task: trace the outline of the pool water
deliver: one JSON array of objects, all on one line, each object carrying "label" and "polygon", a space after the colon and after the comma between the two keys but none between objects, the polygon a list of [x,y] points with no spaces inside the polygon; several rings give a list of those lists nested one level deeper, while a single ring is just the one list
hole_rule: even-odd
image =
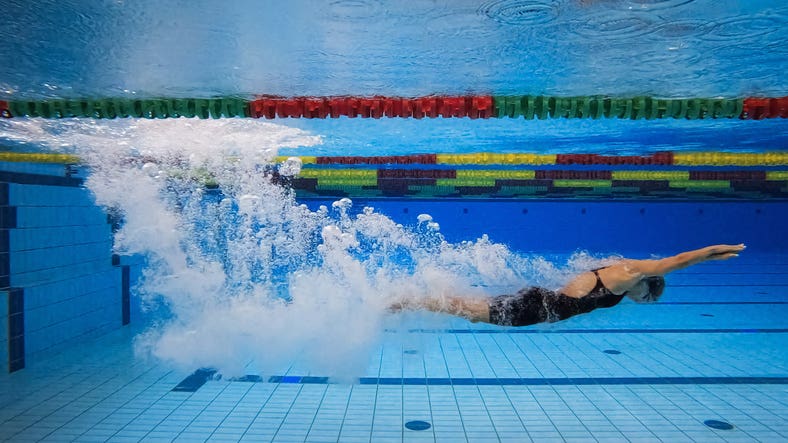
[{"label": "pool water", "polygon": [[[0,24],[0,105],[6,118],[0,120],[0,363],[0,441],[453,442],[561,442],[788,441],[788,235],[788,138],[785,118],[623,119],[521,118],[139,119],[41,118],[57,105],[160,99],[254,100],[260,97],[330,97],[519,96],[735,100],[770,98],[774,108],[785,105],[788,8],[777,0],[416,1],[399,4],[362,0],[270,5],[246,0],[230,3],[44,1],[34,8],[22,1],[1,2],[7,20]],[[665,295],[655,304],[623,303],[556,323],[508,328],[427,312],[389,313],[386,303],[398,295],[499,295],[533,284],[557,289],[573,275],[621,257],[659,258],[712,243],[747,244],[739,258],[695,265],[668,275]]]}]

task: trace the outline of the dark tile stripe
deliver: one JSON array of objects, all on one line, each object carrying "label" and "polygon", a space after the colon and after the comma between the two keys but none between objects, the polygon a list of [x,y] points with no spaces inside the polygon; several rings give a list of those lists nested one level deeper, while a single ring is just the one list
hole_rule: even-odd
[{"label": "dark tile stripe", "polygon": [[24,316],[24,292],[22,288],[8,288],[8,372],[14,372],[25,367]]},{"label": "dark tile stripe", "polygon": [[[547,378],[410,378],[362,377],[357,380],[357,384],[370,385],[429,386],[480,386],[484,385],[495,386],[514,386],[518,385],[535,386],[620,385],[666,385],[721,384],[788,384],[788,377],[601,377]],[[329,377],[272,376],[266,380],[270,383],[286,383],[297,384],[316,383],[325,384],[334,383]],[[239,379],[230,379],[233,381],[262,382],[262,377],[253,375],[248,375]]]},{"label": "dark tile stripe", "polygon": [[127,264],[121,267],[121,293],[122,323],[124,326],[130,324],[130,268]]},{"label": "dark tile stripe", "polygon": [[788,304],[788,301],[749,301],[745,302],[735,301],[728,302],[661,302],[653,304],[653,306],[666,305],[705,305],[703,306],[712,305],[781,305]]},{"label": "dark tile stripe", "polygon": [[[502,327],[495,329],[410,329],[406,332],[413,333],[435,333],[458,334],[558,334],[599,334],[622,333],[787,333],[788,329],[731,328],[719,329],[640,329],[626,328],[604,329],[542,329]],[[389,329],[384,331],[396,333],[401,331]]]},{"label": "dark tile stripe", "polygon": [[11,285],[10,278],[10,234],[9,230],[17,227],[17,208],[14,206],[7,206],[10,200],[9,195],[9,184],[3,181],[0,185],[0,215],[0,288],[7,288]]},{"label": "dark tile stripe", "polygon": [[195,392],[211,378],[216,372],[214,369],[199,369],[187,377],[171,390],[177,392]]},{"label": "dark tile stripe", "polygon": [[24,184],[61,186],[76,187],[82,185],[84,179],[72,177],[37,174],[24,173],[4,171],[0,171],[0,182],[6,182]]},{"label": "dark tile stripe", "polygon": [[17,208],[14,206],[0,206],[0,228],[5,229],[12,229],[17,227]]}]

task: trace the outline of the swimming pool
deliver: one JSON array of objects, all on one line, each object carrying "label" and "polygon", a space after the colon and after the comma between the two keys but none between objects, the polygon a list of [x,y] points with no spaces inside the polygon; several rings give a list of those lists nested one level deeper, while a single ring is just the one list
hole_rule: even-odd
[{"label": "swimming pool", "polygon": [[[714,2],[683,0],[420,2],[345,1],[315,5],[295,1],[285,5],[137,2],[43,2],[35,9],[20,1],[2,4],[10,19],[0,26],[0,110],[0,203],[0,354],[9,371],[0,375],[0,438],[6,441],[275,441],[289,442],[420,441],[780,441],[788,439],[786,332],[788,149],[784,42],[788,10],[779,1]],[[701,264],[668,275],[666,293],[656,304],[623,303],[552,324],[508,328],[425,311],[395,314],[385,311],[390,296],[513,293],[526,284],[558,288],[573,275],[619,257],[661,257],[709,244],[742,242],[749,247],[736,259]]]}]

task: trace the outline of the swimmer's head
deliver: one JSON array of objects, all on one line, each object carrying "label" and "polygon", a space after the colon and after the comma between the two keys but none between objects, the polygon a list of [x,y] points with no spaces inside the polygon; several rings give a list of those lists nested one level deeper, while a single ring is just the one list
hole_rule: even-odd
[{"label": "swimmer's head", "polygon": [[625,294],[637,302],[642,303],[649,303],[657,301],[664,291],[665,285],[665,281],[663,277],[659,276],[651,276],[643,279],[638,284],[628,291]]}]

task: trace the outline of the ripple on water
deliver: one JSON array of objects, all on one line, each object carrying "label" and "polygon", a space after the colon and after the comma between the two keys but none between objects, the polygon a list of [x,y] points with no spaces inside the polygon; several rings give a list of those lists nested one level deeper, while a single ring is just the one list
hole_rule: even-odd
[{"label": "ripple on water", "polygon": [[763,16],[761,17],[736,17],[720,21],[713,23],[708,32],[702,36],[704,40],[737,42],[745,39],[758,38],[776,32],[781,31],[785,25],[787,16]]},{"label": "ripple on water", "polygon": [[550,22],[556,19],[559,13],[557,4],[553,1],[543,0],[492,0],[484,3],[477,10],[479,14],[484,15],[498,22],[502,23],[515,25],[532,24],[541,24]]},{"label": "ripple on water", "polygon": [[331,18],[343,21],[365,20],[381,16],[384,12],[382,6],[378,0],[336,0],[329,3],[328,14]]},{"label": "ripple on water", "polygon": [[591,39],[601,39],[605,40],[634,38],[653,33],[658,29],[655,23],[650,17],[642,15],[630,15],[630,14],[614,16],[609,13],[585,16],[582,20],[576,20],[571,23],[572,32],[583,37]]},{"label": "ripple on water", "polygon": [[660,24],[655,31],[657,35],[667,38],[683,38],[702,37],[709,32],[713,27],[713,23],[699,20],[671,20],[671,21]]},{"label": "ripple on water", "polygon": [[648,10],[664,10],[683,6],[694,2],[696,0],[628,0],[627,2],[631,9]]}]

